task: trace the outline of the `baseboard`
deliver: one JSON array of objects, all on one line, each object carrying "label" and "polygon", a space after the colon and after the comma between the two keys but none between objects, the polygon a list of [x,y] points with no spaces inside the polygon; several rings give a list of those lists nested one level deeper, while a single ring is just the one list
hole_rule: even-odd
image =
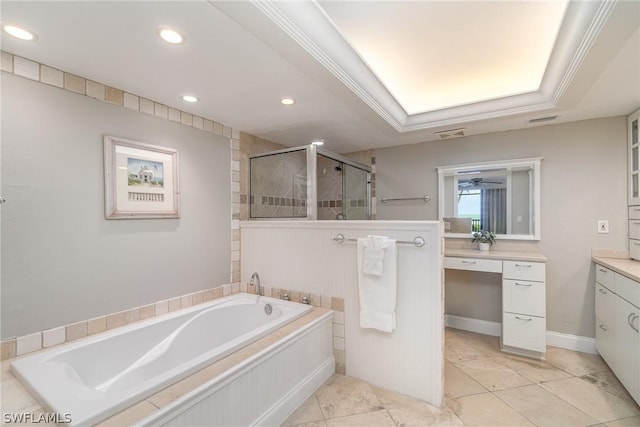
[{"label": "baseboard", "polygon": [[294,387],[255,422],[254,425],[263,425],[267,426],[274,425],[280,425],[301,405],[325,382],[335,373],[335,360],[332,356]]},{"label": "baseboard", "polygon": [[445,325],[452,328],[494,336],[501,336],[501,323],[469,318],[453,315],[445,314]]},{"label": "baseboard", "polygon": [[[550,346],[575,351],[592,354],[598,354],[595,344],[595,339],[593,338],[561,333],[552,331],[546,331],[546,344]],[[501,323],[445,314],[445,325],[452,328],[494,336],[501,336]]]},{"label": "baseboard", "polygon": [[595,343],[595,339],[587,337],[561,333],[552,331],[547,331],[546,336],[546,345],[551,346],[591,354],[598,354]]}]

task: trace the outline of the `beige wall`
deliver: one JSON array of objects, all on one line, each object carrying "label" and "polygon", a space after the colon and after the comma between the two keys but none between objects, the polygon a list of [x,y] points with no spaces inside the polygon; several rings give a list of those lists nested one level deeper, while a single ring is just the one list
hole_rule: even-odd
[{"label": "beige wall", "polygon": [[[377,197],[416,197],[428,194],[433,197],[429,203],[415,202],[398,203],[377,206],[377,219],[436,220],[438,211],[437,174],[436,167],[456,164],[541,156],[541,204],[542,239],[538,246],[547,259],[547,330],[590,337],[594,337],[594,271],[590,258],[591,248],[627,249],[626,192],[626,117],[615,117],[474,136],[458,139],[417,144],[376,150]],[[499,320],[499,300],[493,304],[474,296],[475,289],[469,287],[469,282],[475,279],[458,273],[448,273],[451,283],[447,285],[447,312],[463,316],[495,321]],[[609,219],[610,234],[597,234],[597,219]],[[499,280],[483,277],[477,280],[482,287],[499,286]],[[501,293],[490,289],[497,301]]]}]

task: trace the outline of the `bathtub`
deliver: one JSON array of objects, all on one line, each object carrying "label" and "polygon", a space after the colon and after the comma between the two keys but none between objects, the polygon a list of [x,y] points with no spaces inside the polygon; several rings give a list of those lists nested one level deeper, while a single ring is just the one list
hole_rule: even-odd
[{"label": "bathtub", "polygon": [[120,328],[97,336],[17,360],[11,364],[11,370],[46,409],[59,414],[70,414],[74,426],[91,425],[110,416],[179,380],[224,357],[310,311],[312,307],[300,304],[247,294],[237,294]]}]

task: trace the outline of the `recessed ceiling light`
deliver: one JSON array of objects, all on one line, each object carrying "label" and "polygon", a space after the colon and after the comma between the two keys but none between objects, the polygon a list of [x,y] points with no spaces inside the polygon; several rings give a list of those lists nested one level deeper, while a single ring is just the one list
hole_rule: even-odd
[{"label": "recessed ceiling light", "polygon": [[183,98],[182,99],[187,102],[194,103],[199,101],[200,100],[196,97],[191,95],[185,95],[181,97]]},{"label": "recessed ceiling light", "polygon": [[310,142],[312,143],[310,144],[318,146],[324,145],[324,140],[314,140]]},{"label": "recessed ceiling light", "polygon": [[283,98],[279,101],[284,105],[291,105],[295,103],[295,100],[291,98]]},{"label": "recessed ceiling light", "polygon": [[183,42],[185,38],[181,34],[174,30],[170,28],[166,27],[159,27],[158,31],[158,35],[165,41],[171,44],[179,44]]},{"label": "recessed ceiling light", "polygon": [[16,38],[27,41],[34,41],[37,37],[35,34],[22,28],[16,26],[10,25],[4,25],[3,28],[6,33]]}]

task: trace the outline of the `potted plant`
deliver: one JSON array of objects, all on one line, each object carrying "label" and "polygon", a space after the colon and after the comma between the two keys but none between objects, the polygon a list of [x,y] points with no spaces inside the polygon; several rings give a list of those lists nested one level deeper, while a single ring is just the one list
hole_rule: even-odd
[{"label": "potted plant", "polygon": [[495,242],[496,236],[493,232],[489,231],[480,230],[479,232],[473,232],[473,238],[472,243],[479,242],[479,249],[484,251],[488,251],[491,245]]}]

